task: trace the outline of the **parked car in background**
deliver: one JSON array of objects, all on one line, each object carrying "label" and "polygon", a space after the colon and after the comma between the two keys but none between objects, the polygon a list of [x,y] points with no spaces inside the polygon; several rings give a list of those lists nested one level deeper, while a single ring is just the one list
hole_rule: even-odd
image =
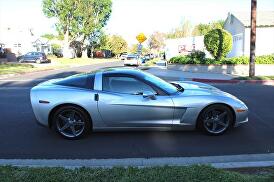
[{"label": "parked car in background", "polygon": [[148,54],[143,57],[147,60],[150,60],[151,59],[149,54]]},{"label": "parked car in background", "polygon": [[63,53],[62,49],[56,49],[58,50],[54,50],[53,53],[57,58],[59,58],[63,57]]},{"label": "parked car in background", "polygon": [[126,59],[124,61],[124,65],[127,66],[131,65],[133,66],[137,66],[141,65],[142,61],[141,60],[137,54],[129,54],[131,55],[127,55]]},{"label": "parked car in background", "polygon": [[0,49],[0,58],[4,58],[5,56],[5,52],[3,48],[1,46]]},{"label": "parked car in background", "polygon": [[49,58],[48,60],[46,54],[41,52],[28,52],[27,54],[20,56],[17,58],[20,63],[26,62],[39,63],[50,63],[50,62]]},{"label": "parked car in background", "polygon": [[125,60],[126,59],[128,54],[126,53],[122,53],[120,56],[120,60]]}]

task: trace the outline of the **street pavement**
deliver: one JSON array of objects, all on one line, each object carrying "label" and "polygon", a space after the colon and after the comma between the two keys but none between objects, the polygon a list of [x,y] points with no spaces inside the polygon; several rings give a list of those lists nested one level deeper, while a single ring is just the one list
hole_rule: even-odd
[{"label": "street pavement", "polygon": [[66,140],[60,137],[52,131],[36,124],[34,115],[31,108],[29,94],[31,87],[42,81],[49,79],[62,77],[81,72],[90,71],[108,66],[122,66],[121,61],[116,63],[95,65],[61,70],[47,71],[23,75],[7,79],[0,81],[0,158],[5,159],[81,159],[134,158],[169,157],[208,156],[243,154],[270,153],[274,153],[274,117],[273,113],[274,103],[274,87],[270,86],[255,84],[217,84],[215,86],[236,96],[245,102],[250,110],[249,119],[249,123],[240,127],[230,130],[222,136],[214,137],[205,135],[198,131],[156,132],[107,132],[93,133],[87,137],[80,140],[74,141]]}]

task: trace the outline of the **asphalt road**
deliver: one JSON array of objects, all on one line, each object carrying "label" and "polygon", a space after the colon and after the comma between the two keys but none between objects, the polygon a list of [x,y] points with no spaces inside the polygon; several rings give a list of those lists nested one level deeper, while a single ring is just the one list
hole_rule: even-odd
[{"label": "asphalt road", "polygon": [[[218,84],[217,87],[223,90],[233,94],[243,100],[248,106],[250,110],[250,122],[246,125],[230,130],[222,136],[214,137],[205,135],[197,131],[179,132],[109,132],[93,133],[89,136],[81,140],[73,141],[63,139],[49,129],[37,125],[31,108],[29,96],[30,87],[46,79],[62,77],[83,71],[88,71],[107,66],[104,64],[92,66],[55,71],[49,71],[24,75],[16,78],[11,78],[0,81],[0,158],[12,159],[16,158],[41,159],[80,159],[103,158],[134,158],[138,157],[147,158],[153,157],[198,156],[206,156],[261,153],[274,153],[274,86],[269,86],[250,84]],[[120,66],[122,63],[113,63],[108,66]]]}]

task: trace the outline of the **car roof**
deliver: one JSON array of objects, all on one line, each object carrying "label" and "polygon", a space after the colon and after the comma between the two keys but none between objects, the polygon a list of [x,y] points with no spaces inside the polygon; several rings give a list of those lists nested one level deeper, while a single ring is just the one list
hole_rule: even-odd
[{"label": "car roof", "polygon": [[134,75],[138,75],[142,74],[142,71],[136,69],[130,68],[109,68],[101,70],[103,72],[101,73],[108,74],[127,74]]},{"label": "car roof", "polygon": [[139,70],[131,68],[107,68],[103,69],[100,69],[95,71],[84,73],[82,73],[70,76],[71,77],[79,77],[85,75],[87,76],[97,74],[95,73],[111,74],[127,74],[135,76],[142,75],[143,75],[143,72]]}]

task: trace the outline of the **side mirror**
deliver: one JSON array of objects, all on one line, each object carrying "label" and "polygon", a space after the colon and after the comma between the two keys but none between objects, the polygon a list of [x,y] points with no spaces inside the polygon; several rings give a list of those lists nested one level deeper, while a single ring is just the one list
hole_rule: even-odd
[{"label": "side mirror", "polygon": [[144,92],[143,93],[143,97],[146,98],[153,100],[157,99],[156,98],[154,93],[150,91],[146,91]]}]

